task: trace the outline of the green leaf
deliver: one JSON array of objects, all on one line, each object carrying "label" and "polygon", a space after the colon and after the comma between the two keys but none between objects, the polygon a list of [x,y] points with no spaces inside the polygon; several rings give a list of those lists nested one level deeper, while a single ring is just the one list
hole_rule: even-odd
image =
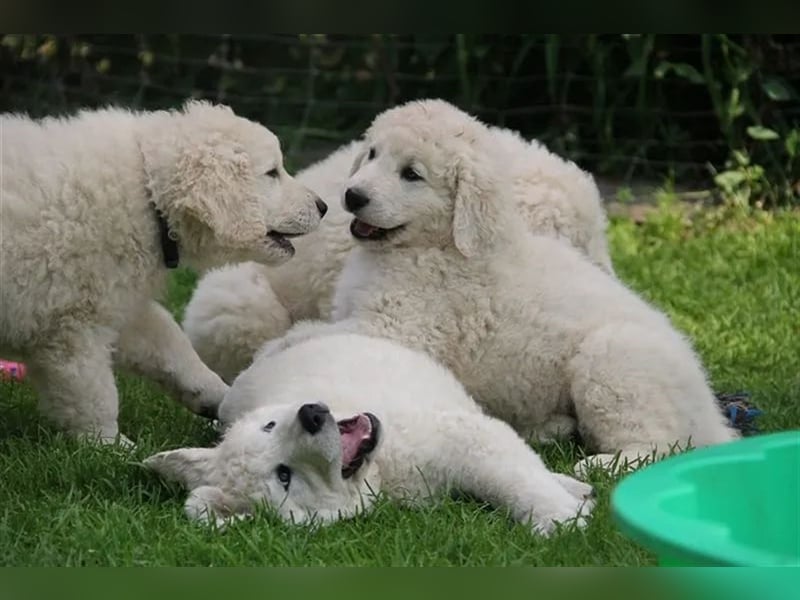
[{"label": "green leaf", "polygon": [[749,157],[746,152],[739,150],[733,150],[732,153],[733,156],[738,165],[745,166],[749,165],[750,161]]},{"label": "green leaf", "polygon": [[744,112],[745,108],[740,99],[740,93],[739,88],[732,88],[730,98],[728,109],[728,114],[731,121],[742,115]]},{"label": "green leaf", "polygon": [[745,180],[745,175],[740,171],[724,171],[724,172],[717,174],[714,178],[715,183],[720,187],[727,190],[731,190],[741,183]]},{"label": "green leaf", "polygon": [[686,63],[675,63],[674,68],[676,74],[696,84],[701,84],[705,83],[704,77],[699,73],[695,67]]},{"label": "green leaf", "polygon": [[747,134],[752,138],[756,140],[764,141],[775,140],[780,138],[779,134],[773,130],[762,126],[751,126],[746,129]]},{"label": "green leaf", "polygon": [[784,80],[778,77],[766,77],[761,84],[764,91],[771,100],[778,101],[788,101],[793,99],[797,99],[798,96],[794,89]]},{"label": "green leaf", "polygon": [[800,129],[792,129],[786,137],[785,142],[785,147],[788,155],[792,159],[800,153]]},{"label": "green leaf", "polygon": [[702,74],[692,65],[685,63],[674,63],[667,61],[663,61],[658,64],[654,70],[654,78],[661,79],[670,71],[674,71],[675,74],[696,84],[704,84],[705,80]]}]

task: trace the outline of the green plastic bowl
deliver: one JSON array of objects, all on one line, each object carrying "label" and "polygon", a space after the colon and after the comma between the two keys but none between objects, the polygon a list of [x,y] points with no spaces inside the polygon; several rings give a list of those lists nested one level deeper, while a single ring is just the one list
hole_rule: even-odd
[{"label": "green plastic bowl", "polygon": [[611,502],[614,519],[623,533],[657,554],[660,566],[800,566],[800,429],[782,433],[758,436],[720,445],[695,450],[659,461],[623,478],[612,494]]}]

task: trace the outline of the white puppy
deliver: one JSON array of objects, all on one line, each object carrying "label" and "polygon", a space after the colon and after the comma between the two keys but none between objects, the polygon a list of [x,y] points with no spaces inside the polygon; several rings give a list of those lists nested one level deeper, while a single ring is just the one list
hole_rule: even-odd
[{"label": "white puppy", "polygon": [[312,340],[255,363],[236,380],[220,408],[220,419],[230,427],[216,448],[188,448],[163,452],[146,459],[145,464],[191,490],[185,506],[189,517],[222,521],[251,512],[255,504],[265,503],[286,520],[331,522],[369,509],[378,492],[411,504],[426,502],[451,490],[460,490],[508,511],[514,518],[542,534],[551,533],[557,523],[575,519],[582,526],[592,507],[591,486],[548,470],[536,453],[506,424],[483,414],[450,372],[425,355],[387,340],[355,335],[339,335]]},{"label": "white puppy", "polygon": [[138,113],[117,109],[83,111],[72,117],[35,120],[16,115],[0,116],[1,193],[0,198],[0,355],[27,361],[43,413],[67,430],[111,440],[117,436],[117,393],[112,372],[113,359],[170,387],[194,412],[214,414],[228,386],[202,363],[174,320],[154,299],[163,291],[169,267],[181,264],[200,269],[245,259],[277,264],[291,257],[294,248],[286,237],[307,233],[317,227],[325,206],[315,194],[292,179],[284,170],[278,139],[264,127],[236,116],[226,107],[191,101],[181,111]]},{"label": "white puppy", "polygon": [[525,435],[545,440],[579,432],[596,461],[608,465],[619,450],[625,460],[667,451],[675,444],[705,445],[734,439],[734,432],[726,426],[690,343],[673,328],[666,317],[568,245],[528,233],[515,204],[497,200],[510,193],[502,162],[497,159],[491,134],[481,123],[439,101],[413,102],[378,116],[365,136],[369,150],[350,179],[343,203],[355,216],[349,229],[360,245],[349,256],[339,280],[332,323],[298,322],[285,337],[268,343],[262,351],[266,355],[313,336],[339,332],[356,332],[389,338],[429,353],[451,369],[481,406]]},{"label": "white puppy", "polygon": [[[330,319],[335,283],[348,253],[357,244],[349,232],[350,215],[340,205],[348,176],[354,164],[362,160],[365,148],[361,142],[354,142],[340,149],[324,160],[297,174],[298,180],[321,195],[331,208],[319,229],[297,242],[297,254],[291,262],[279,267],[267,267],[251,263],[234,265],[210,272],[203,277],[186,309],[183,327],[201,359],[228,382],[250,364],[255,353],[265,341],[282,336],[298,319]],[[597,188],[591,176],[572,163],[563,160],[535,141],[528,142],[513,131],[491,127],[492,150],[504,164],[519,217],[531,231],[549,235],[574,246],[610,274],[612,269],[605,233],[606,220]]]}]

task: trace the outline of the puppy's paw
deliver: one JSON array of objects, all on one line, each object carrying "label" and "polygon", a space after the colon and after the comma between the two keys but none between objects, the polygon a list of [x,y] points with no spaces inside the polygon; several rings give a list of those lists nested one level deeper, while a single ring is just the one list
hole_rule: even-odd
[{"label": "puppy's paw", "polygon": [[129,450],[135,449],[135,443],[123,434],[116,432],[109,431],[98,433],[94,432],[90,433],[83,432],[76,436],[82,441],[94,444],[99,444],[109,446],[116,446],[122,449]]},{"label": "puppy's paw", "polygon": [[125,435],[120,433],[116,437],[112,443],[113,443],[121,448],[128,449],[135,449],[136,444]]},{"label": "puppy's paw", "polygon": [[579,500],[589,500],[595,496],[593,487],[589,484],[564,474],[558,473],[553,473],[553,475],[557,480],[561,486],[575,498]]},{"label": "puppy's paw", "polygon": [[590,455],[574,464],[573,471],[576,477],[584,481],[588,479],[591,471],[597,469],[603,470],[609,472],[613,472],[615,461],[615,455],[607,454]]},{"label": "puppy's paw", "polygon": [[218,419],[218,409],[229,389],[228,385],[224,383],[221,379],[216,376],[203,386],[194,390],[187,390],[182,393],[182,403],[194,413],[210,420]]},{"label": "puppy's paw", "polygon": [[573,470],[577,478],[585,480],[593,469],[600,469],[605,471],[612,476],[626,474],[636,470],[652,462],[652,455],[601,454],[595,455],[591,455],[577,462],[574,466]]},{"label": "puppy's paw", "polygon": [[594,500],[580,500],[568,505],[563,506],[555,510],[534,518],[532,525],[533,532],[541,536],[548,537],[560,529],[568,529],[574,527],[580,529],[587,527],[589,517],[594,507]]}]

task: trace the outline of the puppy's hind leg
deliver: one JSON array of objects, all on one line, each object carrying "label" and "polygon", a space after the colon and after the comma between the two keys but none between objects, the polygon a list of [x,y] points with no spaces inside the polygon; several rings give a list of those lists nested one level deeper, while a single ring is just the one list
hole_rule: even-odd
[{"label": "puppy's hind leg", "polygon": [[29,362],[29,377],[37,392],[40,412],[58,426],[73,434],[98,440],[104,443],[120,443],[130,445],[130,441],[118,432],[118,396],[112,369],[111,346],[116,334],[110,330],[90,327],[68,335],[63,330],[57,339],[50,340],[46,348],[40,348]]},{"label": "puppy's hind leg", "polygon": [[443,414],[437,421],[447,424],[447,430],[438,432],[437,443],[428,462],[439,475],[439,481],[449,487],[455,488],[488,502],[496,507],[508,509],[516,520],[530,525],[535,532],[544,535],[552,533],[558,523],[573,521],[580,527],[586,524],[585,518],[593,509],[593,502],[586,498],[592,490],[589,486],[565,486],[561,478],[548,470],[540,458],[510,426],[498,420],[481,414],[467,413]]},{"label": "puppy's hind leg", "polygon": [[208,418],[216,418],[218,408],[229,387],[200,360],[188,339],[168,311],[156,302],[150,301],[129,323],[120,336],[116,359],[121,366],[152,379],[167,388],[185,406],[195,413]]},{"label": "puppy's hind leg", "polygon": [[638,325],[627,324],[598,330],[584,341],[568,365],[572,394],[580,432],[588,449],[597,453],[575,464],[575,473],[584,478],[587,470],[594,466],[613,471],[635,468],[678,449],[727,441],[735,438],[734,432],[725,426],[722,413],[717,408],[700,366],[689,349],[676,336],[665,339],[663,334],[654,335]]}]

